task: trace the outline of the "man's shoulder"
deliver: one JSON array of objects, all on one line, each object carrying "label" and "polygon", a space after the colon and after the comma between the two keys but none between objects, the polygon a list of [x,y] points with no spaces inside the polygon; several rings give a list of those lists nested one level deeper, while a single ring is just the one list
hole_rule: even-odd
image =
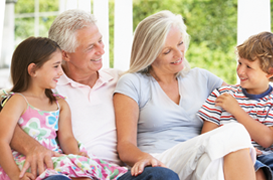
[{"label": "man's shoulder", "polygon": [[103,75],[109,75],[113,77],[114,78],[119,78],[123,72],[121,70],[113,68],[104,68],[100,70],[99,73],[101,73]]}]

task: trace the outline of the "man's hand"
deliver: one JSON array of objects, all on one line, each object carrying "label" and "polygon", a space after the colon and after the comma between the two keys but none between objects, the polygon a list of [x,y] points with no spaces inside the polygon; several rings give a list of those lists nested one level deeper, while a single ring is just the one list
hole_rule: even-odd
[{"label": "man's hand", "polygon": [[31,173],[26,172],[21,178],[20,176],[20,180],[35,180],[35,176]]},{"label": "man's hand", "polygon": [[37,175],[37,166],[38,168],[38,173],[40,174],[45,171],[46,168],[51,169],[53,169],[53,163],[51,159],[53,157],[60,157],[61,155],[61,154],[54,152],[42,146],[36,146],[26,154],[26,158],[25,163],[23,167],[19,176],[21,178],[23,177],[26,171],[30,166],[31,168],[31,172],[34,176],[36,179]]}]

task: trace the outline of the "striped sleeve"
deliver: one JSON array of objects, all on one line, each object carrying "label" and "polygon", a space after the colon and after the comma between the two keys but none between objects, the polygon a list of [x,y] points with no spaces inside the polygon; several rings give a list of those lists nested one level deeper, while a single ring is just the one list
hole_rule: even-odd
[{"label": "striped sleeve", "polygon": [[197,116],[204,120],[209,121],[218,125],[219,127],[220,125],[220,119],[222,111],[222,109],[221,107],[217,107],[215,106],[215,102],[216,98],[220,95],[218,88],[211,93],[205,102],[197,113]]}]

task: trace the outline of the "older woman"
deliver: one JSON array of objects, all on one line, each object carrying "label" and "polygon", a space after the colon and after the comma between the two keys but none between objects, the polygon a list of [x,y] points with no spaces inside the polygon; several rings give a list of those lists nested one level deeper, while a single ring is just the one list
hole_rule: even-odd
[{"label": "older woman", "polygon": [[162,11],[144,19],[138,26],[135,32],[131,57],[130,68],[128,72],[119,79],[114,96],[114,103],[116,118],[118,141],[117,149],[120,159],[132,167],[131,173],[136,175],[142,173],[144,166],[165,166],[175,171],[181,180],[194,179],[205,179],[209,180],[230,179],[234,180],[239,179],[255,179],[255,175],[253,166],[255,158],[255,152],[251,144],[250,138],[247,132],[243,126],[239,124],[235,124],[229,125],[199,136],[202,126],[202,121],[195,115],[212,90],[224,84],[222,80],[208,71],[198,68],[190,69],[187,61],[185,55],[189,42],[189,37],[186,31],[186,27],[180,15],[175,15],[168,11]]}]

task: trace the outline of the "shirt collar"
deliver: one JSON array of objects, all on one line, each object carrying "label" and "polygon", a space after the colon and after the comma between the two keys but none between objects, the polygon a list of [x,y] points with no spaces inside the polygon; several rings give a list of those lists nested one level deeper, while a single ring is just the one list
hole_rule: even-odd
[{"label": "shirt collar", "polygon": [[[99,70],[99,77],[94,86],[95,87],[99,87],[106,83],[112,81],[114,77],[110,74],[103,70]],[[73,87],[86,87],[87,85],[79,83],[75,81],[70,78],[64,73],[59,79],[58,81],[58,85],[66,85],[70,84]]]},{"label": "shirt collar", "polygon": [[244,95],[250,99],[257,99],[262,98],[270,93],[271,93],[272,89],[272,87],[270,84],[268,90],[261,94],[251,94],[247,93],[246,89],[242,88],[242,93],[243,91]]}]

